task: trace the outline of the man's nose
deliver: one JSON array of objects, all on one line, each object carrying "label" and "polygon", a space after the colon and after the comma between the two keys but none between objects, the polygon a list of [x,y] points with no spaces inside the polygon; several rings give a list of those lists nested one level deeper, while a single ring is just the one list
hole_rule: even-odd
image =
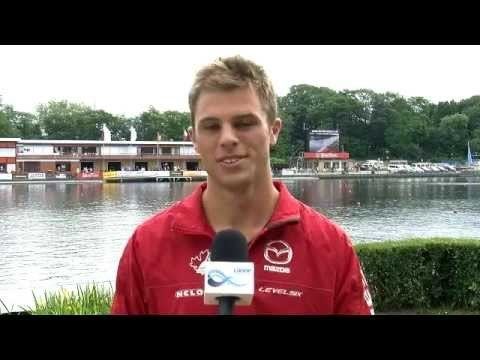
[{"label": "man's nose", "polygon": [[220,146],[225,147],[229,147],[234,146],[238,144],[238,139],[236,135],[235,130],[230,124],[224,124],[222,127],[220,137]]}]

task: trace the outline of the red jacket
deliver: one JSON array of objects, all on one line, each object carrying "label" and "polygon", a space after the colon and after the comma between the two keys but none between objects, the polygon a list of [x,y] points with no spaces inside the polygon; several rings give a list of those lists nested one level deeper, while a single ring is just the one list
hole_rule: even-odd
[{"label": "red jacket", "polygon": [[[251,306],[235,306],[234,314],[374,314],[367,283],[351,242],[346,233],[338,226],[319,213],[294,198],[282,183],[274,182],[280,194],[277,206],[271,219],[261,233],[249,243],[249,255],[255,266],[255,293]],[[201,196],[206,186],[205,182],[186,198],[152,217],[137,228],[128,242],[120,261],[117,274],[116,288],[112,309],[112,314],[217,314],[217,306],[203,305],[203,279],[201,263],[209,257],[209,249],[215,233],[207,221],[201,202]]]}]

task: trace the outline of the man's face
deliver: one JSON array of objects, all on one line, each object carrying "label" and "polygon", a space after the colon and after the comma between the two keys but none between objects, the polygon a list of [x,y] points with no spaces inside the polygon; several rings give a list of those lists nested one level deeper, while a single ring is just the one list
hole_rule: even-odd
[{"label": "man's face", "polygon": [[209,175],[209,181],[232,190],[263,181],[269,173],[269,152],[270,146],[276,143],[281,127],[281,120],[277,119],[270,125],[255,90],[250,86],[229,91],[203,91],[198,98],[195,115],[195,126],[193,132],[193,139],[197,152],[201,155],[203,165]]}]

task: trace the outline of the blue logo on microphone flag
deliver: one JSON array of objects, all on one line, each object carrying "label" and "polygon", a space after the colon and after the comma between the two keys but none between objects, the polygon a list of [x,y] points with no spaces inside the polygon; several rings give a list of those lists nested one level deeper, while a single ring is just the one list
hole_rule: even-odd
[{"label": "blue logo on microphone flag", "polygon": [[218,287],[224,284],[230,284],[238,287],[245,286],[245,284],[240,284],[233,281],[232,282],[232,277],[230,276],[225,275],[222,271],[218,270],[212,270],[208,272],[208,284],[213,287]]}]

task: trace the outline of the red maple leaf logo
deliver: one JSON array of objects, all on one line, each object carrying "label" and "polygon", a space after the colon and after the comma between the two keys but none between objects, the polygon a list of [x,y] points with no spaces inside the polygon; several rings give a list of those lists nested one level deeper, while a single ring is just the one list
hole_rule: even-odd
[{"label": "red maple leaf logo", "polygon": [[200,265],[205,261],[208,261],[210,257],[210,250],[206,249],[200,252],[197,256],[191,258],[191,260],[189,266],[193,268],[197,273],[202,274],[202,269],[200,269]]}]

